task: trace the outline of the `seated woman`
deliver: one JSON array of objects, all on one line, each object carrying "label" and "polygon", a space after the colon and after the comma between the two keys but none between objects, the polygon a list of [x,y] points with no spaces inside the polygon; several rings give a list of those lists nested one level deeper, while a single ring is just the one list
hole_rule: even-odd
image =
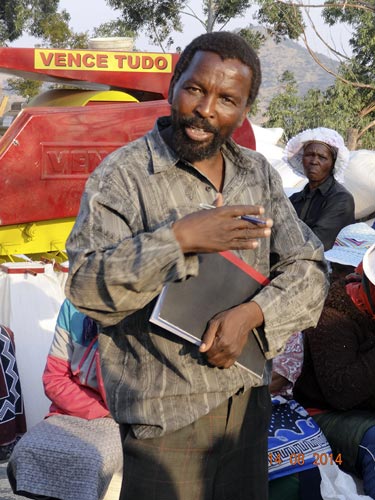
[{"label": "seated woman", "polygon": [[43,381],[46,394],[52,402],[47,418],[30,429],[17,443],[10,458],[7,469],[8,477],[14,493],[31,498],[70,500],[97,500],[103,498],[114,473],[122,469],[122,449],[118,425],[110,416],[106,403],[99,363],[97,325],[79,311],[66,299],[59,312],[54,338],[51,346],[43,376]]},{"label": "seated woman", "polygon": [[333,457],[339,461],[344,469],[357,474],[363,478],[363,487],[366,494],[375,499],[375,323],[375,244],[368,249],[360,266],[356,270],[355,280],[350,276],[350,283],[339,277],[333,281],[319,322],[315,329],[309,329],[304,332],[304,361],[301,374],[294,386],[294,398],[305,407],[321,427],[333,450]]},{"label": "seated woman", "polygon": [[354,199],[351,193],[340,183],[343,179],[343,173],[349,161],[349,153],[340,134],[331,129],[321,127],[306,130],[289,140],[286,146],[284,155],[286,160],[297,175],[307,176],[308,182],[302,191],[292,194],[290,199],[300,219],[307,224],[323,243],[325,250],[329,250],[334,244],[337,235],[343,227],[355,222]]}]

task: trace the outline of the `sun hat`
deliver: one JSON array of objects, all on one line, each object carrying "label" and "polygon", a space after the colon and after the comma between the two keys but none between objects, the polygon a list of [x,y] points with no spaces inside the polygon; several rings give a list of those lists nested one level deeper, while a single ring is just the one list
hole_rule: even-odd
[{"label": "sun hat", "polygon": [[303,177],[306,177],[304,171],[302,159],[304,145],[313,142],[318,142],[326,144],[336,152],[336,159],[334,165],[333,173],[336,180],[342,183],[344,178],[344,172],[349,162],[349,158],[350,154],[341,135],[337,132],[335,130],[323,127],[319,127],[312,129],[308,129],[298,134],[289,140],[284,150],[284,159],[291,167],[296,174]]},{"label": "sun hat", "polygon": [[373,244],[366,252],[363,259],[363,270],[369,280],[374,286],[375,284],[375,244]]}]

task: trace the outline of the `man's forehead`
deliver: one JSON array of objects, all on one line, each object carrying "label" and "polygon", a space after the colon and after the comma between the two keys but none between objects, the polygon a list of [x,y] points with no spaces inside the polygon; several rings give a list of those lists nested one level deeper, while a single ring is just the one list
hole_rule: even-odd
[{"label": "man's forehead", "polygon": [[195,70],[196,66],[203,65],[210,66],[214,69],[218,67],[227,65],[236,67],[237,71],[242,74],[242,77],[252,79],[252,71],[250,67],[246,64],[242,62],[239,58],[235,57],[223,57],[219,54],[214,51],[206,50],[197,50],[194,54],[191,60],[185,69],[182,74],[193,71]]}]

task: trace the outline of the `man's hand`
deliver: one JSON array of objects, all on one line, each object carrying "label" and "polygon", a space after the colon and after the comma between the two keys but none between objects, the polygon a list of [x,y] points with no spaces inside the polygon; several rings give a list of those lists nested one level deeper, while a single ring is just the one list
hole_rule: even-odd
[{"label": "man's hand", "polygon": [[176,221],[173,225],[174,234],[184,253],[204,253],[219,252],[228,250],[253,249],[258,246],[257,238],[262,238],[269,237],[271,233],[272,219],[266,219],[266,225],[261,227],[239,218],[244,215],[250,215],[261,216],[264,212],[263,207],[250,205],[220,206],[221,198],[220,198],[214,209],[198,211],[188,215]]},{"label": "man's hand", "polygon": [[252,333],[252,329],[261,325],[264,321],[263,314],[259,306],[254,302],[249,302],[220,313],[215,316],[210,322],[202,338],[202,343],[199,349],[200,351],[206,353],[208,362],[212,365],[223,368],[228,368],[233,365],[241,353],[248,339],[248,335]]}]

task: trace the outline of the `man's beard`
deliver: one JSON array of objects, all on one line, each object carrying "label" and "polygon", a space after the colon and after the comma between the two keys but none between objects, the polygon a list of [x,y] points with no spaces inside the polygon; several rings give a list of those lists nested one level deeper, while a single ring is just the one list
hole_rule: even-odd
[{"label": "man's beard", "polygon": [[[183,159],[191,163],[209,158],[215,155],[231,134],[223,136],[218,129],[213,126],[203,118],[193,117],[182,117],[178,115],[177,111],[172,108],[173,148],[176,153]],[[195,141],[191,139],[186,135],[185,130],[186,127],[194,127],[209,132],[213,134],[212,138],[208,141]]]}]

